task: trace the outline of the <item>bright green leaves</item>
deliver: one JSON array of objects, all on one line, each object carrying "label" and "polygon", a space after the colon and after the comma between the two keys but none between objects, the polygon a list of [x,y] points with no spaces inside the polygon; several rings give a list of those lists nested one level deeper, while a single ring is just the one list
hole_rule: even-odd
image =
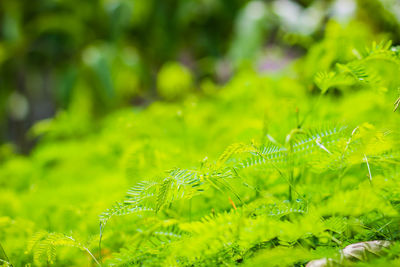
[{"label": "bright green leaves", "polygon": [[203,184],[200,173],[196,171],[176,169],[169,172],[169,176],[161,180],[145,181],[140,182],[129,190],[125,199],[121,202],[116,204],[111,208],[104,212],[100,216],[100,221],[103,228],[108,220],[114,216],[118,216],[146,212],[157,213],[164,207],[175,201],[182,199],[189,199],[203,190],[202,185]]},{"label": "bright green leaves", "polygon": [[391,42],[372,43],[372,47],[368,48],[361,52],[356,52],[358,59],[344,63],[337,63],[333,69],[334,70],[320,72],[315,75],[314,80],[315,84],[320,88],[322,94],[324,94],[331,88],[337,88],[341,89],[352,86],[358,86],[370,88],[373,87],[387,87],[389,83],[388,78],[393,80],[396,77],[388,77],[387,73],[382,73],[377,66],[377,64],[385,64],[386,68],[393,68],[393,65],[387,65],[387,63],[394,63],[396,68],[398,69],[400,65],[400,58],[396,47],[391,47]]},{"label": "bright green leaves", "polygon": [[58,233],[49,233],[45,231],[41,231],[34,234],[31,238],[28,243],[27,249],[27,253],[31,252],[33,253],[34,263],[39,266],[53,264],[56,259],[56,253],[57,247],[72,247],[77,248],[88,253],[92,258],[97,265],[100,266],[100,264],[94,256],[85,245],[71,236],[66,235]]}]

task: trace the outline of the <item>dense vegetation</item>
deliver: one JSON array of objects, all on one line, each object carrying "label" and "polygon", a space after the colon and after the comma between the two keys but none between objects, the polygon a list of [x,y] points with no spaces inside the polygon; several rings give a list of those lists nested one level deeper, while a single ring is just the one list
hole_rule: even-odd
[{"label": "dense vegetation", "polygon": [[[5,142],[0,146],[0,266],[305,266],[311,259],[330,258],[333,264],[342,266],[400,266],[400,118],[397,110],[400,102],[400,47],[396,46],[400,25],[380,1],[361,1],[368,4],[359,9],[357,19],[339,22],[334,18],[323,23],[323,32],[296,33],[287,29],[284,36],[274,42],[294,42],[297,49],[307,52],[278,71],[261,71],[251,65],[257,61],[245,52],[256,48],[247,42],[248,36],[234,38],[231,51],[234,73],[226,83],[218,83],[206,73],[196,72],[180,63],[151,54],[151,48],[138,45],[145,74],[137,78],[135,90],[117,88],[129,82],[111,79],[116,96],[101,95],[108,90],[95,88],[104,84],[94,79],[92,84],[83,82],[68,88],[68,96],[53,117],[37,122],[24,134],[29,139],[38,141],[28,154],[21,154],[18,145]],[[388,243],[377,252],[370,248],[358,261],[348,261],[339,250],[361,241],[386,240]],[[89,59],[81,64],[94,64],[91,70],[106,79],[114,76],[103,73],[101,59],[97,63]],[[114,52],[103,54],[118,61],[125,57],[114,53],[126,52],[122,47],[125,41],[113,46]],[[248,5],[231,6],[234,10],[243,10],[237,21],[245,20]],[[113,26],[114,40],[122,33],[124,20]],[[148,63],[164,65],[152,79]],[[128,67],[115,62],[114,69],[129,77]],[[262,44],[261,34],[265,29],[255,32],[253,44]],[[376,16],[365,22],[365,12],[375,9]],[[145,103],[129,105],[127,99],[142,99]],[[96,58],[96,48],[87,48],[86,53]],[[152,80],[156,92],[151,92],[151,85],[138,86]],[[262,19],[253,25],[256,30],[267,21]],[[158,33],[153,27],[150,37],[155,39]],[[223,40],[206,37],[223,46]],[[0,5],[16,8],[10,1]],[[135,91],[137,88],[150,88],[142,92]],[[144,97],[143,94],[156,94],[156,97]],[[158,62],[147,57],[158,57]],[[91,40],[82,41],[82,47]]]}]

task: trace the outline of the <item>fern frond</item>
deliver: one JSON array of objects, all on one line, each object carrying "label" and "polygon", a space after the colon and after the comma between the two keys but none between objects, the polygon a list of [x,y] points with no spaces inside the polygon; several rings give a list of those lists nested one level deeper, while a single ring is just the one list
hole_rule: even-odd
[{"label": "fern frond", "polygon": [[267,214],[268,216],[277,217],[279,218],[291,214],[303,214],[307,213],[307,204],[302,201],[299,200],[291,203],[289,202],[284,202],[276,203],[268,205],[268,210]]},{"label": "fern frond", "polygon": [[48,234],[48,232],[46,231],[40,231],[38,232],[37,232],[32,236],[31,237],[28,241],[27,246],[27,250],[28,252],[32,250],[35,245],[41,240],[45,238]]},{"label": "fern frond", "polygon": [[164,179],[159,188],[157,199],[156,210],[157,211],[163,206],[173,202],[180,199],[193,197],[197,192],[201,192],[203,190],[201,188],[202,182],[200,178],[200,175],[197,171],[177,169],[170,172],[170,176]]},{"label": "fern frond", "polygon": [[239,164],[236,168],[241,169],[259,165],[281,165],[287,163],[287,148],[279,147],[272,143],[268,143],[258,148],[255,152],[249,152],[250,156],[246,158],[242,161]]},{"label": "fern frond", "polygon": [[159,186],[159,191],[157,197],[156,212],[158,212],[163,205],[167,204],[168,195],[170,192],[171,186],[173,182],[173,179],[169,177],[168,177],[164,179],[160,187]]},{"label": "fern frond", "polygon": [[[292,214],[296,214],[299,210],[299,221],[291,222],[280,215],[270,215],[266,213],[267,209],[273,211],[275,207],[267,205],[258,207],[241,207],[238,212],[227,212],[214,216],[206,216],[200,221],[183,224],[180,224],[180,228],[190,233],[190,236],[179,242],[174,244],[169,262],[179,259],[185,260],[185,265],[200,265],[204,260],[216,259],[229,250],[228,256],[234,259],[240,259],[250,250],[254,251],[263,248],[267,244],[279,239],[288,244],[307,237],[311,235],[322,236],[325,229],[320,219],[315,214],[311,214],[299,207],[293,206]],[[196,244],[195,246],[189,244]]]},{"label": "fern frond", "polygon": [[367,70],[366,66],[362,64],[359,64],[359,62],[351,62],[347,64],[338,64],[336,65],[339,71],[345,74],[349,74],[354,80],[356,82],[364,83],[368,83],[377,82],[377,80],[376,75],[371,72],[371,70]]},{"label": "fern frond", "polygon": [[388,41],[386,42],[380,42],[378,45],[375,41],[371,47],[365,49],[365,51],[361,51],[359,59],[343,64],[336,64],[336,71],[324,72],[317,73],[314,78],[314,82],[321,90],[323,95],[329,88],[339,86],[348,86],[356,84],[367,85],[371,86],[379,84],[381,82],[381,78],[377,74],[368,62],[371,60],[378,60],[390,62],[400,66],[400,54],[397,48],[391,47],[392,43]]},{"label": "fern frond", "polygon": [[348,85],[352,83],[352,79],[345,75],[341,75],[336,73],[332,71],[328,72],[324,71],[316,74],[314,78],[314,81],[317,86],[317,87],[321,89],[321,94],[325,94],[330,88],[340,86],[344,86]]},{"label": "fern frond", "polygon": [[348,226],[348,222],[346,218],[342,216],[334,216],[324,219],[324,223],[328,230],[335,233],[341,234],[347,230]]},{"label": "fern frond", "polygon": [[49,264],[53,263],[56,258],[56,248],[60,246],[74,247],[86,252],[90,254],[94,261],[100,266],[100,264],[97,260],[85,245],[81,242],[75,239],[71,236],[69,236],[59,233],[49,233],[45,231],[41,231],[33,235],[28,244],[28,248],[27,252],[33,252],[34,263],[39,266],[41,266],[45,263]]},{"label": "fern frond", "polygon": [[313,129],[309,129],[305,130],[305,137],[298,140],[293,146],[293,154],[310,154],[316,150],[320,151],[327,151],[327,149],[335,145],[335,143],[345,136],[346,131],[347,127],[345,126],[340,126],[336,127],[326,127]]},{"label": "fern frond", "polygon": [[311,162],[320,155],[332,154],[331,150],[335,150],[335,146],[345,135],[347,127],[323,127],[325,128],[310,129],[304,130],[302,135],[293,139],[294,142],[291,146],[291,148],[279,147],[271,143],[260,147],[257,152],[251,152],[249,157],[245,158],[238,166],[238,168],[246,168],[258,165],[261,165],[266,167],[281,168],[286,168],[289,163],[295,166],[303,165]]},{"label": "fern frond", "polygon": [[122,202],[118,202],[112,207],[101,214],[100,217],[101,231],[111,217],[120,216],[137,213],[148,212],[158,212],[162,207],[180,199],[193,197],[197,193],[202,191],[201,185],[203,184],[200,173],[196,171],[179,169],[176,169],[169,172],[169,176],[160,181],[143,181],[128,190],[126,197]]},{"label": "fern frond", "polygon": [[177,222],[170,220],[165,221],[153,221],[153,225],[148,229],[143,230],[137,233],[134,238],[134,242],[130,244],[127,248],[123,248],[119,253],[114,254],[113,259],[108,261],[106,265],[113,266],[131,266],[136,264],[149,265],[154,265],[154,262],[160,260],[161,254],[165,254],[168,247],[172,242],[180,240],[185,233],[183,232],[176,226]]},{"label": "fern frond", "polygon": [[217,168],[222,166],[229,158],[236,154],[242,153],[245,152],[256,152],[256,150],[254,147],[254,146],[242,143],[237,143],[229,146],[221,155],[218,159],[216,164]]},{"label": "fern frond", "polygon": [[157,191],[157,187],[159,186],[159,182],[155,181],[141,181],[127,191],[126,197],[124,200],[124,204],[129,204],[133,206],[150,206],[153,204],[151,204],[156,195]]},{"label": "fern frond", "polygon": [[384,53],[390,50],[390,49],[392,45],[392,41],[390,40],[386,41],[382,41],[378,43],[375,41],[373,42],[371,46],[366,48],[365,50],[364,57],[365,57],[380,53]]},{"label": "fern frond", "polygon": [[138,206],[126,205],[127,204],[117,202],[117,203],[110,208],[105,211],[99,216],[101,225],[103,227],[106,225],[109,219],[115,216],[120,216],[138,213],[149,212],[154,212],[154,209],[149,207],[142,207]]},{"label": "fern frond", "polygon": [[355,61],[345,64],[336,64],[337,71],[323,72],[317,73],[314,79],[315,84],[321,89],[321,93],[323,94],[329,89],[333,87],[344,86],[350,86],[356,84],[362,84],[367,85],[378,84],[380,80],[376,73],[372,71],[372,69],[366,67],[363,61]]}]

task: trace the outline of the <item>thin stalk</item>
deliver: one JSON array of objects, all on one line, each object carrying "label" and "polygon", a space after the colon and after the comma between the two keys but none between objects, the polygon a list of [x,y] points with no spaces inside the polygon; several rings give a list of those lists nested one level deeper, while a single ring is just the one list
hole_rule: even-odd
[{"label": "thin stalk", "polygon": [[3,248],[1,244],[0,245],[0,260],[5,262],[11,265],[9,262],[9,259]]},{"label": "thin stalk", "polygon": [[96,263],[98,266],[102,266],[98,261],[94,255],[92,254],[88,248],[84,247],[84,248],[87,252],[92,258]]},{"label": "thin stalk", "polygon": [[[295,189],[292,182],[290,180],[290,178],[289,178],[285,175],[283,173],[272,161],[271,164],[278,172],[288,183],[290,185],[291,191],[292,191],[298,195],[300,197],[301,197],[300,193],[297,191]],[[264,158],[264,159],[268,159],[265,156],[258,152],[257,151],[257,155],[258,155]]]},{"label": "thin stalk", "polygon": [[104,226],[100,221],[100,226],[99,241],[99,259],[100,261],[102,257],[101,252],[101,247],[102,237],[104,228],[105,224]]},{"label": "thin stalk", "polygon": [[345,167],[345,154],[349,148],[353,140],[353,138],[355,135],[359,130],[359,126],[357,126],[352,132],[350,137],[347,142],[345,147],[341,155],[340,166],[340,170],[338,176],[338,181],[339,189],[340,189],[342,185],[342,181],[343,177],[347,170],[348,170],[349,166]]},{"label": "thin stalk", "polygon": [[289,193],[288,191],[289,196],[289,200],[291,203],[292,199],[292,192],[294,185],[294,160],[293,141],[293,137],[298,134],[304,134],[304,131],[300,128],[294,128],[286,137],[286,144],[289,144],[288,162],[289,164]]},{"label": "thin stalk", "polygon": [[301,128],[304,123],[308,117],[312,114],[317,106],[319,106],[321,100],[324,94],[324,92],[321,92],[318,97],[314,104],[312,105],[310,110],[307,112],[303,118],[303,120],[298,124],[298,128]]},{"label": "thin stalk", "polygon": [[290,144],[289,161],[290,166],[289,175],[289,198],[289,202],[292,202],[292,184],[294,187],[294,168],[293,151],[293,146],[291,141]]},{"label": "thin stalk", "polygon": [[80,243],[76,241],[73,237],[69,236],[66,236],[67,238],[80,245],[79,247],[84,250],[90,255],[97,265],[101,267],[102,266],[95,257],[90,251],[87,247]]},{"label": "thin stalk", "polygon": [[364,160],[366,163],[368,170],[369,177],[369,181],[372,187],[372,176],[371,172],[370,167],[367,156],[364,154]]}]

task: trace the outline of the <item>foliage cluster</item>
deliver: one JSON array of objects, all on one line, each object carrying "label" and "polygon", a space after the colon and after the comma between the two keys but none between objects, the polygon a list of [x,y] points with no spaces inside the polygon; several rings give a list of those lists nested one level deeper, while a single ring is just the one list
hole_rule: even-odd
[{"label": "foliage cluster", "polygon": [[[202,93],[187,91],[170,101],[154,101],[146,107],[127,108],[112,112],[100,120],[92,120],[93,101],[85,89],[77,92],[69,109],[35,125],[28,134],[41,139],[29,156],[15,154],[9,145],[0,146],[0,265],[27,266],[137,266],[206,266],[229,265],[266,266],[303,266],[310,260],[327,257],[335,260],[340,258],[340,250],[352,243],[379,239],[390,241],[391,246],[385,250],[386,255],[363,262],[350,263],[356,266],[395,266],[399,264],[400,231],[399,116],[393,109],[397,109],[400,84],[400,50],[390,42],[385,34],[377,35],[367,26],[354,21],[344,26],[334,21],[328,21],[323,39],[311,47],[307,53],[284,71],[271,75],[264,75],[250,68],[243,68],[223,87],[210,82],[202,84]],[[175,65],[169,66],[182,72],[183,80],[166,80],[179,85],[193,82],[187,71]]]},{"label": "foliage cluster", "polygon": [[[28,152],[33,144],[24,134],[36,121],[53,116],[61,110],[67,110],[74,106],[76,95],[82,91],[94,104],[89,113],[91,119],[95,120],[113,110],[131,105],[145,105],[156,99],[173,100],[190,91],[196,91],[204,83],[227,81],[233,74],[243,68],[256,68],[266,72],[282,68],[288,60],[302,54],[320,39],[330,17],[345,23],[352,18],[367,24],[377,32],[388,32],[388,38],[397,42],[400,30],[397,0],[276,0],[267,1],[257,0],[221,0],[217,1],[203,0],[190,1],[180,0],[116,0],[86,1],[68,0],[64,1],[38,0],[33,4],[28,0],[15,1],[1,1],[0,6],[0,126],[0,142],[11,140],[16,143],[19,151]],[[165,80],[164,75],[178,77],[183,73],[182,81]],[[356,30],[350,34],[363,34]]]}]

